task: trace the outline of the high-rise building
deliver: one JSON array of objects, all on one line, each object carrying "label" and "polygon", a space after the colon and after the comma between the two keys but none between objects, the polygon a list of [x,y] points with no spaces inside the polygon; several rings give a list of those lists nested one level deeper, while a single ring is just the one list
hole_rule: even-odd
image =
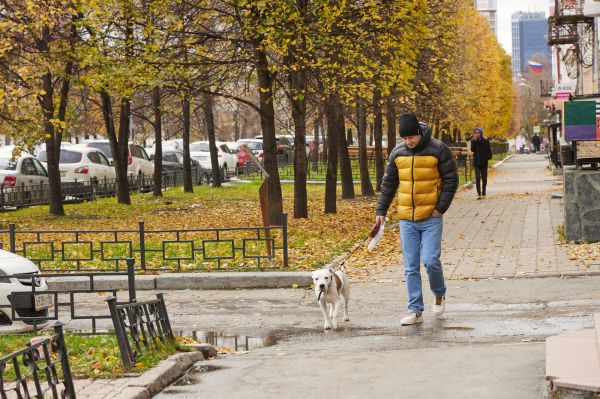
[{"label": "high-rise building", "polygon": [[491,30],[497,38],[497,0],[473,0],[473,6],[483,15],[487,18],[490,24]]},{"label": "high-rise building", "polygon": [[547,43],[546,37],[548,32],[548,23],[544,12],[524,12],[520,11],[512,14],[512,68],[514,74],[525,72],[528,68],[527,61],[531,59],[535,54],[543,57],[550,61],[551,59],[551,50]]}]

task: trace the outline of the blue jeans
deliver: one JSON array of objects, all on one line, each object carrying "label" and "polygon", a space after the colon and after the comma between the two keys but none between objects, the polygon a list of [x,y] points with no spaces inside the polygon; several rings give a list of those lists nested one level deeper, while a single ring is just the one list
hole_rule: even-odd
[{"label": "blue jeans", "polygon": [[442,266],[440,259],[441,253],[441,244],[443,225],[443,218],[429,217],[428,219],[414,222],[407,220],[400,220],[400,230],[404,263],[404,269],[408,294],[408,308],[410,312],[420,313],[424,311],[420,265],[422,259],[428,274],[430,287],[435,296],[444,296],[446,291]]}]

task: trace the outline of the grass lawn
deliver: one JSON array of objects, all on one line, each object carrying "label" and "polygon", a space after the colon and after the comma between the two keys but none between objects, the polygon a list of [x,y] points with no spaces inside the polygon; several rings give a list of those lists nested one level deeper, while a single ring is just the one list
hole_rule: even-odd
[{"label": "grass lawn", "polygon": [[[74,378],[117,378],[129,374],[140,374],[156,365],[160,361],[175,353],[182,348],[177,341],[180,337],[176,337],[176,342],[169,342],[159,345],[158,349],[149,349],[140,356],[132,369],[125,370],[121,361],[117,340],[115,334],[89,335],[66,333],[65,338],[66,345],[68,350],[71,370]],[[17,335],[0,335],[0,356],[5,356],[17,350],[24,348],[27,342],[37,335],[31,334],[21,334]],[[13,364],[9,363],[2,377],[13,381],[15,377]],[[27,372],[28,366],[20,370]],[[19,359],[21,367],[23,359]],[[43,361],[39,360],[40,366]]]}]

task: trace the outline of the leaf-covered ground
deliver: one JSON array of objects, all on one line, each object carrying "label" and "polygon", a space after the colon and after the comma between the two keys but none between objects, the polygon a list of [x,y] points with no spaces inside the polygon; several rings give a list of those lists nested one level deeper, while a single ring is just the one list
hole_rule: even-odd
[{"label": "leaf-covered ground", "polygon": [[[47,206],[42,206],[0,214],[0,228],[7,229],[9,223],[15,223],[18,230],[34,229],[39,230],[63,230],[137,229],[140,221],[144,220],[146,229],[180,229],[261,226],[261,213],[258,198],[259,181],[216,189],[208,187],[195,187],[194,194],[185,194],[180,187],[166,192],[162,198],[155,198],[150,195],[133,195],[131,206],[119,205],[114,198],[102,199],[95,202],[67,205],[65,218],[49,216]],[[308,185],[309,219],[293,219],[293,185],[283,185],[284,211],[289,212],[289,249],[290,269],[311,270],[321,267],[366,237],[373,226],[376,198],[360,197],[360,188],[356,186],[357,200],[338,200],[338,212],[334,214],[323,214],[324,185]],[[398,256],[398,243],[393,234],[387,234],[385,240],[377,248],[376,254],[363,261],[358,253],[352,258],[359,274],[365,265],[383,261],[385,256]],[[192,269],[194,265],[190,263],[188,268]]]}]

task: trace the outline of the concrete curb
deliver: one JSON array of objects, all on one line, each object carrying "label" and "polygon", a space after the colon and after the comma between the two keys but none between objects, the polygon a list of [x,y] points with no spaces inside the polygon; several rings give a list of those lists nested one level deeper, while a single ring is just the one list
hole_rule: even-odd
[{"label": "concrete curb", "polygon": [[192,365],[198,361],[204,360],[204,355],[200,352],[191,352],[189,353],[181,353],[173,355],[162,361],[155,367],[147,371],[140,376],[130,381],[114,399],[149,399],[180,378]]},{"label": "concrete curb", "polygon": [[[300,287],[309,287],[312,283],[311,272],[215,272],[213,273],[166,273],[159,275],[136,275],[136,290],[181,290],[185,289],[204,290],[222,289],[220,290],[272,288],[288,288],[296,285]],[[90,289],[89,279],[84,277],[72,277],[70,278],[47,278],[49,290],[59,290]],[[94,279],[94,288],[101,290],[128,290],[127,276],[102,276]]]}]

